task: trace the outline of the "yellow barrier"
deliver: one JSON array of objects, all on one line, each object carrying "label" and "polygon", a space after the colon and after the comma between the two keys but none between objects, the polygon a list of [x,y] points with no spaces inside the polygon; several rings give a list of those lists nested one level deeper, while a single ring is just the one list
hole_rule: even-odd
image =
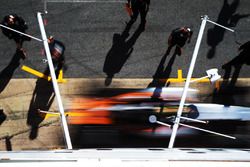
[{"label": "yellow barrier", "polygon": [[[23,65],[21,69],[38,77],[43,78],[49,81],[51,80],[51,77],[47,76],[42,73],[27,66]],[[177,78],[169,78],[167,81],[175,83],[176,82],[185,82],[186,80],[186,78],[183,78],[182,72],[183,71],[179,69],[177,75],[178,73]],[[63,79],[63,72],[64,71],[60,70],[59,75],[57,81],[60,83],[65,83],[66,81],[66,79]],[[209,82],[211,81],[207,78],[203,79],[202,79],[196,82]],[[191,78],[191,81],[196,79],[198,78]]]},{"label": "yellow barrier", "polygon": [[[20,68],[23,70],[27,72],[40,78],[43,78],[49,81],[51,80],[51,77],[46,75],[42,73],[27,66],[24,65]],[[59,83],[65,83],[66,81],[66,79],[63,79],[63,71],[61,70],[60,69],[59,74],[57,81]]]}]

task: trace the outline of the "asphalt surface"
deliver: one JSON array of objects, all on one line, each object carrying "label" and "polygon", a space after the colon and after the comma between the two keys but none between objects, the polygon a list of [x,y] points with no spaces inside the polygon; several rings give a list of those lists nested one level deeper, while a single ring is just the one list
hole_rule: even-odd
[{"label": "asphalt surface", "polygon": [[[236,0],[234,4],[232,0],[225,1],[221,0],[216,1],[196,0],[189,1],[181,0],[152,0],[147,18],[146,30],[137,36],[133,35],[139,23],[140,17],[130,30],[128,40],[133,41],[130,47],[134,49],[128,58],[124,58],[122,53],[113,51],[111,56],[107,56],[112,48],[114,34],[121,34],[125,28],[125,21],[129,21],[129,17],[126,12],[122,1],[108,2],[104,0],[98,0],[95,2],[47,2],[47,6],[48,14],[44,15],[47,23],[46,27],[47,35],[52,35],[65,43],[66,47],[65,55],[67,64],[67,69],[64,76],[69,78],[74,77],[103,78],[107,76],[103,71],[104,63],[106,68],[117,68],[113,71],[115,78],[150,78],[154,75],[159,64],[167,49],[167,40],[170,33],[174,28],[187,25],[192,27],[194,33],[191,43],[185,46],[183,55],[173,58],[171,63],[170,61],[173,52],[165,59],[165,67],[170,71],[169,77],[177,77],[177,69],[183,69],[183,76],[186,76],[200,26],[202,15],[208,15],[211,20],[222,24],[236,30],[237,34],[222,29],[214,28],[213,24],[207,23],[193,76],[200,77],[205,75],[205,71],[211,68],[218,68],[220,73],[223,75],[224,71],[221,66],[232,59],[239,54],[238,49],[239,45],[235,42],[244,43],[248,41],[250,36],[249,26],[250,22],[249,11],[250,1],[246,0]],[[40,33],[36,16],[37,11],[44,12],[44,5],[43,1],[31,0],[2,0],[0,8],[0,19],[10,13],[16,13],[25,19],[29,27],[27,33],[40,38]],[[21,63],[37,70],[43,72],[47,65],[41,62],[45,57],[42,53],[42,43],[34,40],[30,42],[25,42],[24,46],[27,50],[28,54],[28,58]],[[0,51],[1,57],[0,70],[4,69],[9,63],[15,52],[15,44],[0,33]],[[14,71],[13,78],[19,78],[27,77],[32,79],[34,76],[18,68]],[[241,69],[239,77],[249,77],[249,66],[245,65]],[[216,50],[214,54],[208,53],[212,45]],[[213,33],[208,33],[210,29],[214,29]]]}]

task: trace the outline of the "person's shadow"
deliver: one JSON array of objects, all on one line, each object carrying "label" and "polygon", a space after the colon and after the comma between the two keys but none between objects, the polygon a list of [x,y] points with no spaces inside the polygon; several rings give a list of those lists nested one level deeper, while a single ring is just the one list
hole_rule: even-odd
[{"label": "person's shadow", "polygon": [[0,109],[0,125],[5,121],[7,117],[3,110],[4,109]]},{"label": "person's shadow", "polygon": [[[12,58],[10,62],[7,67],[6,67],[1,71],[0,76],[0,93],[3,92],[6,87],[11,79],[15,71],[19,66],[20,65],[20,61],[21,57],[19,52],[16,52]],[[5,139],[6,149],[8,151],[12,151],[11,139],[12,137],[7,136],[3,139]],[[1,111],[0,109],[0,125],[6,120],[7,116],[2,109]]]},{"label": "person's shadow", "polygon": [[[225,71],[224,78],[223,76],[223,81],[224,83],[227,82],[227,85],[232,86],[234,86],[236,84],[238,76],[239,76],[241,68],[242,68],[243,64],[245,64],[250,65],[250,41],[247,42],[240,46],[239,50],[241,51],[238,56],[237,56],[230,61],[223,65],[222,67]],[[231,75],[232,71],[232,67],[234,67],[234,70],[232,76]],[[231,77],[230,83],[229,81],[230,75]]]},{"label": "person's shadow", "polygon": [[16,52],[12,58],[10,62],[7,67],[2,70],[4,71],[1,71],[0,76],[0,94],[3,91],[8,84],[14,73],[17,68],[19,67],[20,63],[20,56],[18,52]]},{"label": "person's shadow", "polygon": [[[240,2],[239,0],[235,0],[230,4],[229,5],[228,0],[224,0],[224,2],[221,10],[219,14],[218,18],[216,22],[221,25],[228,27],[235,27],[240,19],[244,18],[249,16],[249,14],[245,14],[241,15],[237,13],[235,13],[238,7]],[[226,29],[223,28],[216,25],[215,24],[214,28],[209,29],[207,33],[207,44],[211,47],[207,54],[207,58],[211,59],[212,58],[214,57],[216,52],[216,48],[219,43],[223,41],[224,36]]]},{"label": "person's shadow", "polygon": [[148,85],[148,88],[153,87],[155,87],[156,88],[152,96],[152,98],[159,98],[161,96],[162,88],[167,86],[171,83],[167,82],[170,76],[172,70],[172,66],[176,57],[176,54],[173,54],[168,63],[165,69],[164,66],[164,65],[168,54],[166,52],[162,58],[153,77],[153,78],[152,82]]},{"label": "person's shadow", "polygon": [[[176,57],[176,53],[173,54],[168,63],[166,67],[164,65],[166,61],[168,54],[169,54],[167,50],[166,52],[163,56],[160,62],[154,75],[153,74],[153,79],[150,84],[149,82],[148,88],[152,88],[151,87],[155,88],[155,89],[151,96],[152,100],[159,102],[160,112],[159,110],[158,116],[159,118],[162,117],[163,112],[165,104],[165,103],[161,97],[162,90],[164,87],[168,87],[168,86],[170,83],[168,80],[170,76],[172,70],[172,66]],[[155,127],[152,128],[152,133],[156,132],[155,131]],[[170,121],[170,120],[171,119],[167,120]],[[170,122],[169,122],[167,123],[172,123]]]},{"label": "person's shadow", "polygon": [[[39,125],[44,119],[46,114],[44,113],[42,113],[38,110],[49,111],[50,108],[53,102],[55,96],[53,87],[52,82],[42,78],[39,78],[36,83],[36,86],[33,93],[29,108],[28,112],[27,123],[30,127],[31,125],[31,130],[29,138],[33,140],[34,139],[37,137],[38,133]],[[46,75],[50,74],[49,73],[49,71],[48,67],[44,73]]]},{"label": "person's shadow", "polygon": [[[5,140],[6,150],[8,151],[12,151],[12,149],[11,140],[12,136],[7,135],[1,138],[2,141],[4,139]],[[0,125],[5,121],[7,117],[3,110],[4,109],[0,109]]]},{"label": "person's shadow", "polygon": [[[219,88],[215,88],[212,95],[212,103],[216,103],[225,105],[226,106],[235,105],[236,101],[235,97],[237,94],[241,94],[247,93],[247,90],[235,86],[238,77],[243,64],[247,64],[250,65],[250,41],[240,46],[239,50],[241,50],[241,51],[238,56],[237,56],[222,66],[222,69],[226,70],[223,76],[223,80]],[[244,104],[243,100],[244,102],[243,98],[241,101],[243,105]],[[233,68],[234,66],[234,70],[232,70]],[[237,104],[239,103],[238,101]]]},{"label": "person's shadow", "polygon": [[131,25],[129,24],[127,24],[124,30],[121,34],[115,33],[113,36],[113,43],[111,48],[108,52],[105,60],[103,68],[103,72],[106,73],[107,77],[106,76],[105,84],[106,86],[110,85],[115,74],[120,72],[121,69],[133,51],[133,47],[136,41],[139,37],[143,30],[139,26],[132,36],[128,39],[129,35],[129,31],[131,27]]}]

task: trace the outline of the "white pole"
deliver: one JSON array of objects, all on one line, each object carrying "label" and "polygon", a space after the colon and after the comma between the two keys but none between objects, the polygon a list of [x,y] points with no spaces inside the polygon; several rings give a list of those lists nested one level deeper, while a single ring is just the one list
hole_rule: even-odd
[{"label": "white pole", "polygon": [[157,123],[164,126],[170,127],[172,126],[168,124],[163,122],[157,121],[157,117],[155,115],[151,115],[149,118],[149,122],[152,123]]},{"label": "white pole", "polygon": [[183,92],[179,107],[177,112],[177,116],[174,123],[173,129],[170,140],[168,148],[173,148],[174,142],[176,137],[178,126],[179,128],[180,117],[181,117],[184,105],[188,90],[190,82],[194,68],[194,67],[198,53],[201,42],[201,41],[204,31],[207,19],[208,19],[208,16],[206,14],[202,19],[202,21],[200,29],[197,40],[193,54],[191,62],[188,73]]},{"label": "white pole", "polygon": [[[181,123],[179,123],[179,125],[193,129],[209,133],[214,134],[220,136],[221,136],[232,139],[236,139],[236,137],[228,135],[227,135],[220,133],[204,129],[189,125]],[[157,123],[164,126],[170,127],[172,126],[163,122],[161,122],[156,120],[155,123]]]},{"label": "white pole", "polygon": [[1,27],[5,28],[18,33],[31,38],[36,40],[42,42],[42,40],[33,36],[26,34],[22,32],[16,30],[4,25],[0,24]]},{"label": "white pole", "polygon": [[219,24],[208,19],[207,20],[207,21],[218,26],[223,28],[232,32],[236,31],[234,30]]},{"label": "white pole", "polygon": [[48,13],[47,8],[47,0],[44,0],[44,11],[46,15]]},{"label": "white pole", "polygon": [[208,130],[204,129],[189,125],[180,123],[180,125],[193,129],[194,129],[202,131],[213,134],[220,136],[221,136],[228,138],[235,139],[237,138],[233,136],[227,135],[220,133]]},{"label": "white pole", "polygon": [[164,126],[171,127],[171,125],[158,121],[155,122],[157,123]]},{"label": "white pole", "polygon": [[195,122],[207,124],[208,122],[209,121],[204,121],[196,119],[194,119],[180,116],[182,117],[179,118],[186,120]]},{"label": "white pole", "polygon": [[61,121],[62,121],[63,129],[66,141],[67,147],[67,149],[72,149],[72,146],[70,137],[67,123],[66,118],[64,113],[64,109],[63,107],[61,98],[59,89],[56,78],[55,71],[52,60],[50,52],[49,47],[45,30],[43,23],[42,17],[40,12],[38,12],[37,15],[38,20],[41,33],[44,46],[48,62],[50,72],[52,80],[53,86],[55,93],[59,109],[60,113]]},{"label": "white pole", "polygon": [[191,80],[190,83],[196,82],[203,79],[209,78],[209,76],[205,76],[203,77]]}]

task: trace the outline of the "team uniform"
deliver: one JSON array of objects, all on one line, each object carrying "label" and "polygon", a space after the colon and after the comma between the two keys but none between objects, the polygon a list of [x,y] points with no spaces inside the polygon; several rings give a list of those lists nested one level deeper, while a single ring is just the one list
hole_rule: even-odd
[{"label": "team uniform", "polygon": [[53,64],[56,65],[57,69],[56,70],[58,73],[62,68],[64,64],[65,60],[64,55],[65,47],[63,43],[59,41],[54,39],[55,38],[50,37],[48,40],[50,50],[52,58]]},{"label": "team uniform", "polygon": [[140,12],[141,19],[141,23],[140,25],[144,28],[145,28],[146,20],[146,16],[149,9],[150,1],[151,0],[128,0],[128,6],[130,6],[132,10],[131,19],[129,23],[129,24],[133,24],[136,20]]},{"label": "team uniform", "polygon": [[193,33],[190,28],[186,27],[180,27],[182,28],[177,28],[173,30],[168,39],[168,49],[167,53],[168,55],[170,51],[173,46],[176,46],[176,50],[175,51],[176,54],[181,55],[182,52],[181,49],[185,44],[188,40],[188,44],[190,42],[191,38],[191,37]]},{"label": "team uniform", "polygon": [[[23,18],[15,14],[11,14],[6,16],[5,16],[2,22],[0,23],[3,25],[13,29],[19,31],[23,33],[28,29],[28,27],[26,23]],[[27,40],[28,41],[32,40],[28,37],[21,34],[8,29],[3,27],[1,27],[3,34],[10,39],[12,39],[16,42],[17,48],[17,53],[21,53],[23,57],[21,58],[25,58],[25,52],[23,48],[22,47],[23,41]]]}]

